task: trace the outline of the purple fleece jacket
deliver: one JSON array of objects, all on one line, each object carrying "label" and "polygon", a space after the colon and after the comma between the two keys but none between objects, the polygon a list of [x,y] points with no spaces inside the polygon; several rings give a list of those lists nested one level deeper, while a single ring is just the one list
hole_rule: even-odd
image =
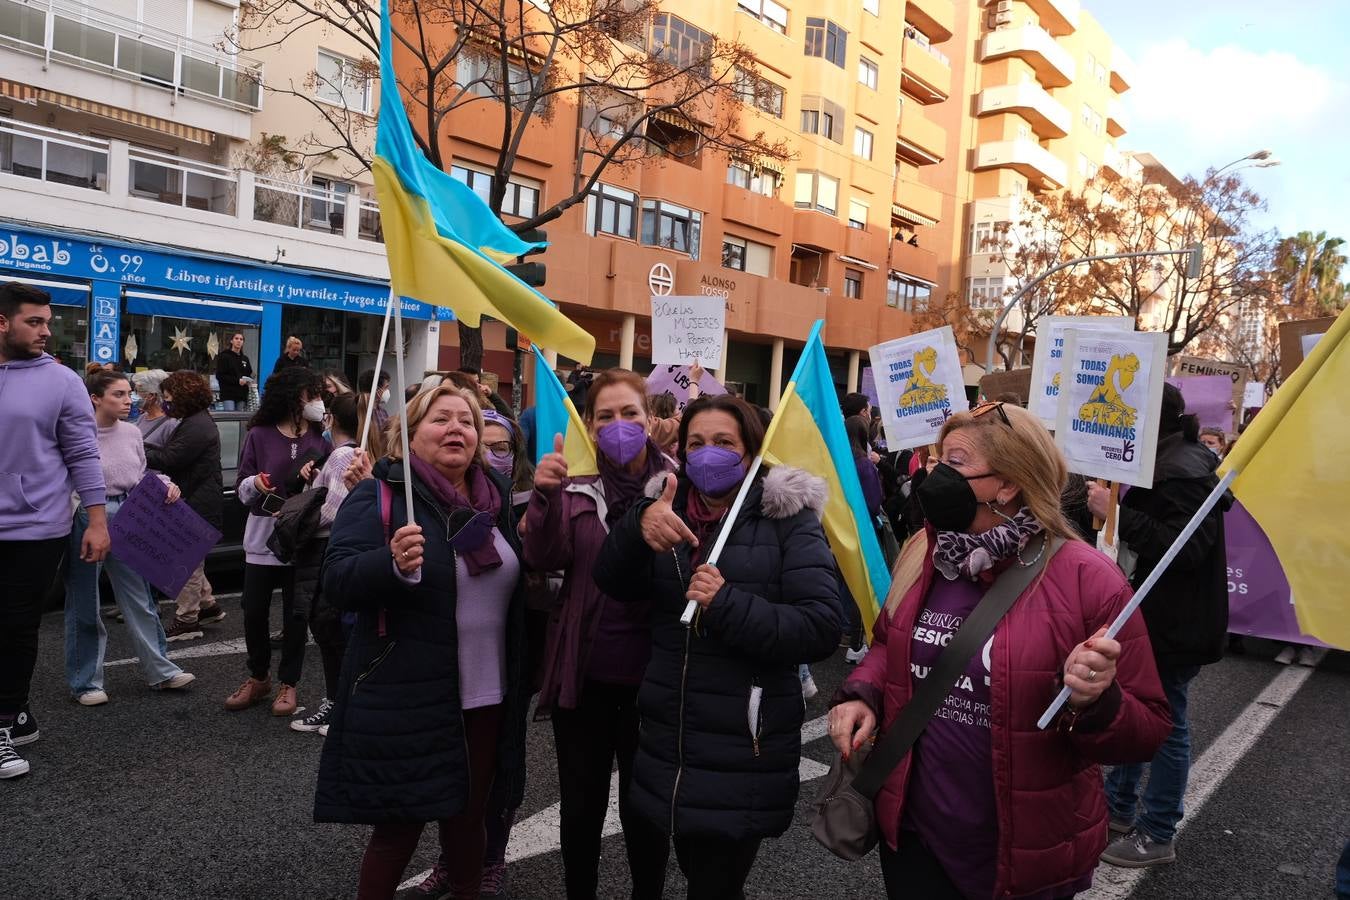
[{"label": "purple fleece jacket", "polygon": [[92,404],[84,384],[74,372],[57,363],[49,354],[37,358],[0,363],[0,469],[0,541],[42,540],[68,535],[72,524],[70,497],[72,490],[78,491],[83,507],[106,505],[106,489],[100,461]]}]

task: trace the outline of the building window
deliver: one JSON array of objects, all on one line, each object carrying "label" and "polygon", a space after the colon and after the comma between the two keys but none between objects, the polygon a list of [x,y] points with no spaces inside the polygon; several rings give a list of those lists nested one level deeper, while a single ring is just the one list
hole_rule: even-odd
[{"label": "building window", "polygon": [[630,97],[620,92],[608,90],[599,86],[590,86],[585,91],[585,100],[583,116],[583,126],[596,139],[619,139],[626,133],[629,125],[640,111],[640,105]]},{"label": "building window", "polygon": [[849,203],[848,222],[848,227],[860,230],[866,230],[869,210],[868,204],[855,199],[850,199]]},{"label": "building window", "polygon": [[727,176],[727,184],[743,188],[757,194],[770,197],[776,196],[780,176],[763,169],[757,169],[744,162],[733,162],[728,165]]},{"label": "building window", "polygon": [[886,301],[888,306],[912,313],[927,311],[931,293],[932,286],[928,283],[913,279],[892,270],[888,276]]},{"label": "building window", "polygon": [[847,32],[831,21],[821,18],[806,18],[805,55],[812,57],[823,58],[841,68],[845,67]]},{"label": "building window", "polygon": [[975,223],[972,230],[971,253],[988,254],[1001,252],[1009,225],[1007,221],[984,221]]},{"label": "building window", "polygon": [[754,17],[771,29],[781,34],[787,34],[788,10],[773,0],[738,0],[738,10]]},{"label": "building window", "polygon": [[744,272],[746,261],[746,240],[727,235],[723,237],[722,250],[722,267]]},{"label": "building window", "polygon": [[541,193],[542,183],[533,181],[519,180],[513,178],[508,181],[503,200],[501,212],[523,218],[531,218],[537,215]]},{"label": "building window", "polygon": [[803,107],[801,113],[801,131],[805,134],[816,134],[841,144],[843,143],[845,112],[844,108],[833,102],[817,96],[803,96]]},{"label": "building window", "polygon": [[798,208],[809,208],[818,210],[835,216],[838,206],[838,180],[822,173],[807,171],[799,171],[796,175],[794,198],[794,206]]},{"label": "building window", "polygon": [[855,127],[853,151],[854,155],[863,159],[872,160],[874,137],[872,133],[860,127]]},{"label": "building window", "polygon": [[968,296],[968,302],[971,309],[998,309],[1002,307],[1004,300],[1004,279],[1000,277],[990,277],[986,278],[971,278]]},{"label": "building window", "polygon": [[[533,75],[527,67],[517,61],[508,61],[507,71],[508,83],[501,83],[500,59],[482,52],[467,50],[456,57],[456,85],[480,97],[505,102],[508,98],[513,106],[520,108],[528,103],[533,92]],[[537,98],[540,103],[547,104],[547,95]]]},{"label": "building window", "polygon": [[311,225],[330,228],[335,234],[341,232],[344,225],[346,202],[346,195],[356,192],[356,185],[324,176],[314,175],[311,179],[312,192],[307,197],[308,214]]},{"label": "building window", "polygon": [[862,9],[874,16],[879,16],[880,0],[862,0]]},{"label": "building window", "polygon": [[591,190],[587,200],[587,234],[607,234],[631,239],[636,237],[637,193],[598,182]]},{"label": "building window", "polygon": [[649,245],[663,247],[690,255],[694,259],[698,259],[701,228],[701,213],[665,201],[653,200],[642,200],[641,243]]},{"label": "building window", "polygon": [[862,295],[864,273],[854,269],[845,269],[844,276],[844,294],[845,298],[860,299]]},{"label": "building window", "polygon": [[653,17],[651,54],[662,59],[681,69],[688,69],[708,76],[710,69],[708,59],[714,40],[712,35],[675,16],[665,13],[658,13]]},{"label": "building window", "polygon": [[315,73],[315,95],[318,100],[345,108],[352,111],[369,114],[373,111],[372,101],[373,97],[372,80],[368,75],[362,72],[360,64],[355,60],[320,48]]},{"label": "building window", "polygon": [[752,75],[741,69],[736,70],[735,90],[741,102],[753,106],[761,111],[779,118],[783,116],[784,88],[764,78]]},{"label": "building window", "polygon": [[683,127],[670,120],[653,118],[647,121],[645,135],[648,148],[653,155],[668,157],[689,165],[696,165],[699,153],[699,135],[689,128]]},{"label": "building window", "polygon": [[1077,160],[1077,167],[1080,178],[1084,181],[1090,181],[1097,173],[1099,167],[1086,155],[1079,153]]},{"label": "building window", "polygon": [[469,187],[486,203],[490,202],[492,175],[488,172],[475,168],[471,168],[459,162],[451,165],[450,173],[452,177]]},{"label": "building window", "polygon": [[878,89],[879,75],[879,68],[877,63],[865,57],[860,57],[858,67],[858,81],[868,87],[874,90]]}]

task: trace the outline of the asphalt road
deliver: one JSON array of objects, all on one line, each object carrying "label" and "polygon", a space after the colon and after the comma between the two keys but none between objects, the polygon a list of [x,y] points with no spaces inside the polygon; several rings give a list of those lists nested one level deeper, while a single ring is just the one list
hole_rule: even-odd
[{"label": "asphalt road", "polygon": [[[238,600],[224,601],[230,616],[199,641],[170,646],[198,656],[179,662],[199,679],[182,695],[148,691],[135,664],[112,665],[106,676],[109,705],[84,709],[69,699],[63,683],[60,613],[45,619],[33,699],[43,738],[24,749],[33,773],[0,786],[0,898],[240,898],[343,898],[352,896],[366,830],[311,822],[313,780],[322,737],[295,733],[263,707],[228,714],[221,703],[245,676]],[[1335,861],[1350,832],[1350,654],[1331,654],[1313,671],[1289,669],[1270,661],[1278,646],[1248,639],[1249,654],[1206,668],[1192,688],[1194,759],[1207,784],[1203,805],[1187,809],[1176,864],[1115,885],[1122,870],[1100,871],[1090,899],[1331,898]],[[814,843],[805,824],[818,781],[804,784],[794,827],[779,840],[764,843],[746,893],[762,900],[819,900],[883,896],[876,854],[855,865],[837,860]],[[557,799],[551,733],[536,724],[529,738],[529,787],[511,849],[511,897],[538,900],[561,897],[561,863],[550,821]],[[606,837],[601,868],[602,897],[625,898],[629,887],[621,835]],[[822,694],[808,704],[807,721],[825,714],[828,695],[846,674],[842,653],[813,669]],[[300,691],[300,703],[314,705],[322,694],[318,658],[311,646]],[[807,774],[821,773],[831,757],[824,738],[804,744]],[[429,828],[408,872],[410,879],[434,864],[435,833]],[[131,653],[121,625],[110,623],[108,661],[125,660]],[[683,897],[683,882],[672,856],[666,896]]]}]

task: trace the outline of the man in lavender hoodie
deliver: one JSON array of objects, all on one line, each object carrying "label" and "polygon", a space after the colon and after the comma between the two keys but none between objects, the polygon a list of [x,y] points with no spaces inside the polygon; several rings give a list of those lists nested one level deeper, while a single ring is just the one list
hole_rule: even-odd
[{"label": "man in lavender hoodie", "polygon": [[45,353],[50,334],[50,297],[45,291],[15,282],[0,283],[0,435],[0,568],[0,780],[27,774],[30,766],[13,748],[37,739],[38,731],[26,704],[36,658],[43,597],[56,574],[72,524],[71,492],[76,491],[90,518],[81,547],[81,558],[92,563],[103,560],[110,546],[105,513],[106,490],[100,464],[93,411],[85,388],[78,376]]}]

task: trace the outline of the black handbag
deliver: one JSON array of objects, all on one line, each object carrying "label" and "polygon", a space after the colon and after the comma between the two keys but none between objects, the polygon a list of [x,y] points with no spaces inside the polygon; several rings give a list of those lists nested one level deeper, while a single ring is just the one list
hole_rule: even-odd
[{"label": "black handbag", "polygon": [[[855,861],[867,855],[878,842],[879,835],[875,820],[874,799],[886,780],[915,743],[951,691],[951,686],[993,633],[1001,618],[1041,572],[1065,540],[1042,534],[1040,559],[1031,566],[1014,565],[1003,572],[963,623],[926,678],[897,717],[890,729],[869,748],[865,745],[845,761],[837,755],[818,796],[811,826],[813,838],[841,859]],[[883,711],[876,711],[879,720]]]}]

